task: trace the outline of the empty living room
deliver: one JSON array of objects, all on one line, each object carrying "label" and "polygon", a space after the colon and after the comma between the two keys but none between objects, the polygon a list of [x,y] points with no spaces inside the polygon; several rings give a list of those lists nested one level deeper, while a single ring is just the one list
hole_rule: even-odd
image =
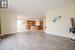
[{"label": "empty living room", "polygon": [[75,0],[0,0],[0,50],[75,50]]}]

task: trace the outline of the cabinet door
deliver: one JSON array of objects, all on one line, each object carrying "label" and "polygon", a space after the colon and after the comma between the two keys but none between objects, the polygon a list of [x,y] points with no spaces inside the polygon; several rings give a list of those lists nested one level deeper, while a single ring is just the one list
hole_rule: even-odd
[{"label": "cabinet door", "polygon": [[35,21],[27,20],[27,28],[30,29],[31,27],[31,26],[35,25]]}]

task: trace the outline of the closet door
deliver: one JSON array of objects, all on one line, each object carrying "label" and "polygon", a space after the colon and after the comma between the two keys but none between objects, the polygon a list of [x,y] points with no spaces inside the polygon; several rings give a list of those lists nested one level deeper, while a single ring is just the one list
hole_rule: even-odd
[{"label": "closet door", "polygon": [[0,35],[1,33],[1,16],[0,18]]},{"label": "closet door", "polygon": [[2,11],[0,12],[1,20],[1,34],[5,34],[16,33],[17,31],[17,18],[16,13],[8,11],[4,12],[6,11]]}]

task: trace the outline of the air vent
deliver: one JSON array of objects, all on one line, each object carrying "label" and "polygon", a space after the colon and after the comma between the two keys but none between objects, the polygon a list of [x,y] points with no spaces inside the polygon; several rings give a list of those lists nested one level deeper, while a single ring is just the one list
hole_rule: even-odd
[{"label": "air vent", "polygon": [[8,8],[8,0],[0,0],[0,8]]}]

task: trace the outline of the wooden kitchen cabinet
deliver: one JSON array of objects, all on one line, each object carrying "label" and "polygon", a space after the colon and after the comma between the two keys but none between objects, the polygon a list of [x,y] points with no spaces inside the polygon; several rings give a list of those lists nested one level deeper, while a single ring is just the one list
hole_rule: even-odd
[{"label": "wooden kitchen cabinet", "polygon": [[38,26],[36,26],[36,21],[28,20],[27,21],[27,29],[31,30],[33,26],[34,27],[36,27],[33,29],[40,30],[44,30],[44,29],[43,25],[44,21],[40,21],[40,25]]}]

